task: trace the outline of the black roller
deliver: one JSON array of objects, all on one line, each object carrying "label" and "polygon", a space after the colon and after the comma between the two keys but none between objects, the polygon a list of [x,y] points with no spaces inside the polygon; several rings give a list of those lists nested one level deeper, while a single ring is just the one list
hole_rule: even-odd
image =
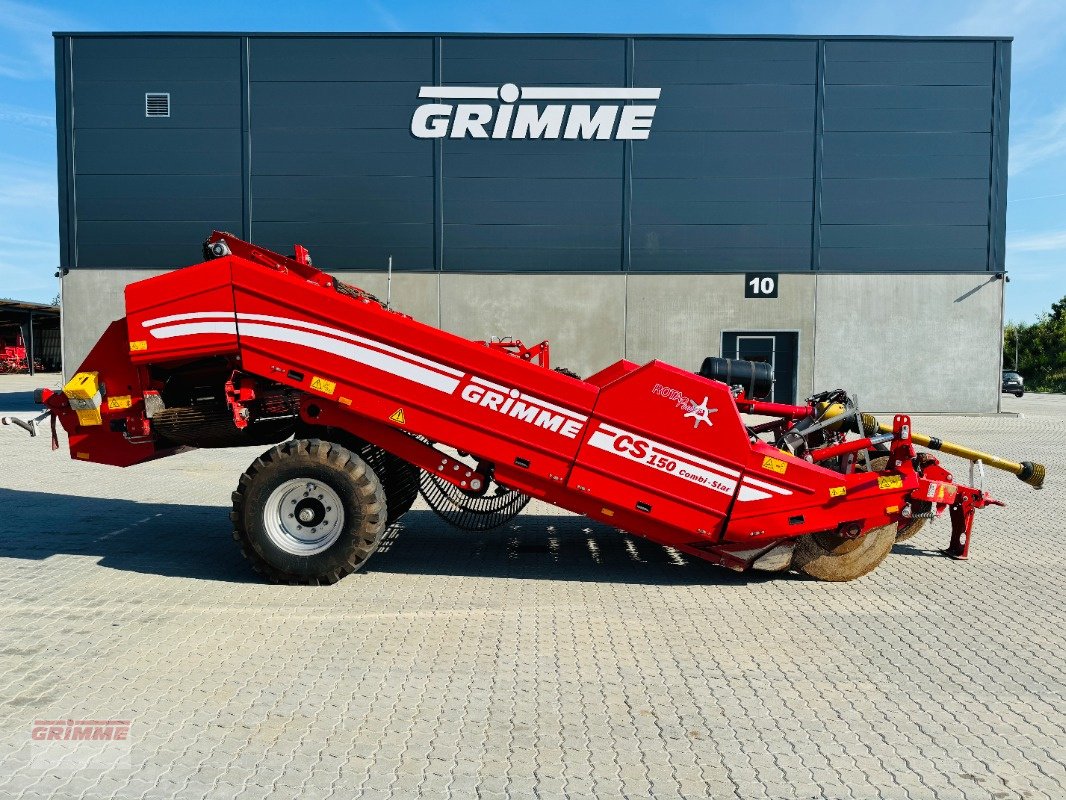
[{"label": "black roller", "polygon": [[730,386],[740,385],[748,399],[763,399],[769,396],[772,390],[774,381],[772,365],[768,363],[715,357],[706,357],[703,362],[698,374],[706,378],[724,383]]},{"label": "black roller", "polygon": [[224,448],[278,443],[291,436],[295,428],[297,417],[268,418],[254,421],[243,429],[237,429],[232,412],[222,404],[204,404],[183,407],[169,407],[155,413],[152,419],[152,429],[159,436],[173,444],[204,448]]}]

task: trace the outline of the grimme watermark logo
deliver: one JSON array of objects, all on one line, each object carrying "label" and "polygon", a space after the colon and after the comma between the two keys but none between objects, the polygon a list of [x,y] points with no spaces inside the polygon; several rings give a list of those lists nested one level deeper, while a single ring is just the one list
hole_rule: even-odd
[{"label": "grimme watermark logo", "polygon": [[64,720],[35,720],[31,728],[31,739],[38,741],[122,741],[127,739],[131,724],[131,720],[81,720],[68,719]]},{"label": "grimme watermark logo", "polygon": [[411,134],[418,138],[493,139],[645,140],[649,137],[657,105],[625,101],[658,101],[661,88],[547,87],[519,87],[511,82],[498,87],[468,86],[422,86],[418,98],[427,99],[465,101],[481,100],[494,102],[442,102],[426,103],[416,108],[411,121]]},{"label": "grimme watermark logo", "polygon": [[130,765],[130,741],[131,719],[83,719],[67,718],[63,719],[35,719],[30,727],[31,750],[30,767],[39,770],[70,772],[90,770],[104,770]]}]

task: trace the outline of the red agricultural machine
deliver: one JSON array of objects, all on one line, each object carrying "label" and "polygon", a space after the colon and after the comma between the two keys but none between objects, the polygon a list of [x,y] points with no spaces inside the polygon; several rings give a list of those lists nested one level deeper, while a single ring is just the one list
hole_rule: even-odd
[{"label": "red agricultural machine", "polygon": [[[0,374],[11,373],[27,373],[29,369],[27,348],[20,333],[8,340],[0,336]],[[43,371],[43,365],[35,359],[35,369]]]},{"label": "red agricultural machine", "polygon": [[[251,464],[233,494],[233,535],[254,567],[272,582],[331,583],[360,568],[375,551],[387,526],[409,510],[418,493],[446,520],[463,528],[486,529],[506,522],[534,497],[732,569],[789,570],[825,580],[852,580],[877,567],[898,540],[912,536],[925,521],[945,513],[951,520],[950,556],[967,557],[974,511],[997,502],[978,488],[958,483],[930,452],[915,452],[916,444],[1009,471],[1039,490],[1045,477],[1043,465],[1010,462],[913,433],[909,416],[896,415],[889,426],[876,423],[841,389],[816,395],[801,406],[764,402],[772,380],[766,365],[710,358],[697,374],[657,361],[641,365],[622,360],[585,379],[550,367],[548,345],[470,341],[423,324],[313,267],[304,247],[288,258],[216,231],[205,243],[205,262],[127,286],[125,317],[112,323],[62,392],[39,391],[46,411],[33,421],[3,419],[35,432],[50,415],[55,448],[57,420],[67,431],[72,458],[125,467],[195,447],[274,445]],[[764,419],[747,423],[741,413]]]}]

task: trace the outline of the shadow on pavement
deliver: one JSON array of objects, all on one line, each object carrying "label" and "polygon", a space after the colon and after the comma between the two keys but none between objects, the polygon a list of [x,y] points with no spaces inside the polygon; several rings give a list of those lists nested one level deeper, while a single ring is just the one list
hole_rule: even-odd
[{"label": "shadow on pavement", "polygon": [[35,412],[40,413],[44,408],[35,404],[33,400],[34,390],[25,390],[23,391],[0,391],[0,412],[5,414],[12,413],[22,415],[26,412]]},{"label": "shadow on pavement", "polygon": [[943,548],[926,548],[920,547],[907,543],[901,543],[894,546],[892,553],[900,555],[924,557],[933,557],[946,558]]},{"label": "shadow on pavement", "polygon": [[[368,563],[367,572],[379,573],[607,582],[659,585],[734,585],[791,578],[758,573],[738,574],[579,517],[522,515],[496,531],[473,533],[452,529],[428,511],[411,511],[387,532],[381,547]],[[260,582],[232,540],[227,508],[216,506],[143,503],[126,500],[71,496],[0,488],[0,557],[39,560],[62,554],[96,557],[102,567],[139,573],[240,583]]]}]

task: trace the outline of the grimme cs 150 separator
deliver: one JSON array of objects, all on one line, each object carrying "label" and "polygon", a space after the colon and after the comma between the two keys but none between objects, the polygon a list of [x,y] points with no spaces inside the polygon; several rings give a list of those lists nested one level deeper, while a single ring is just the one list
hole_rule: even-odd
[{"label": "grimme cs 150 separator", "polygon": [[[48,408],[33,421],[3,419],[35,432],[50,415],[55,448],[57,420],[64,426],[73,458],[124,467],[193,448],[273,444],[241,477],[233,498],[234,537],[253,566],[270,581],[329,584],[360,568],[375,551],[388,524],[409,510],[419,491],[434,510],[460,528],[484,529],[504,523],[534,497],[732,569],[795,570],[822,580],[851,580],[869,572],[928,519],[947,513],[953,526],[948,555],[966,558],[975,510],[998,502],[976,487],[960,484],[930,453],[914,451],[915,443],[1008,471],[1039,490],[1045,477],[1043,465],[1017,464],[913,433],[906,414],[881,426],[841,390],[822,393],[797,406],[763,401],[773,380],[766,365],[709,358],[697,374],[655,360],[642,366],[622,360],[585,379],[549,367],[548,343],[527,348],[518,341],[476,342],[443,332],[390,309],[375,297],[314,268],[306,249],[298,246],[290,259],[217,231],[205,243],[205,262],[127,286],[125,317],[111,324],[63,391],[40,390],[38,400]],[[769,418],[760,424],[746,425],[740,412]]]}]

